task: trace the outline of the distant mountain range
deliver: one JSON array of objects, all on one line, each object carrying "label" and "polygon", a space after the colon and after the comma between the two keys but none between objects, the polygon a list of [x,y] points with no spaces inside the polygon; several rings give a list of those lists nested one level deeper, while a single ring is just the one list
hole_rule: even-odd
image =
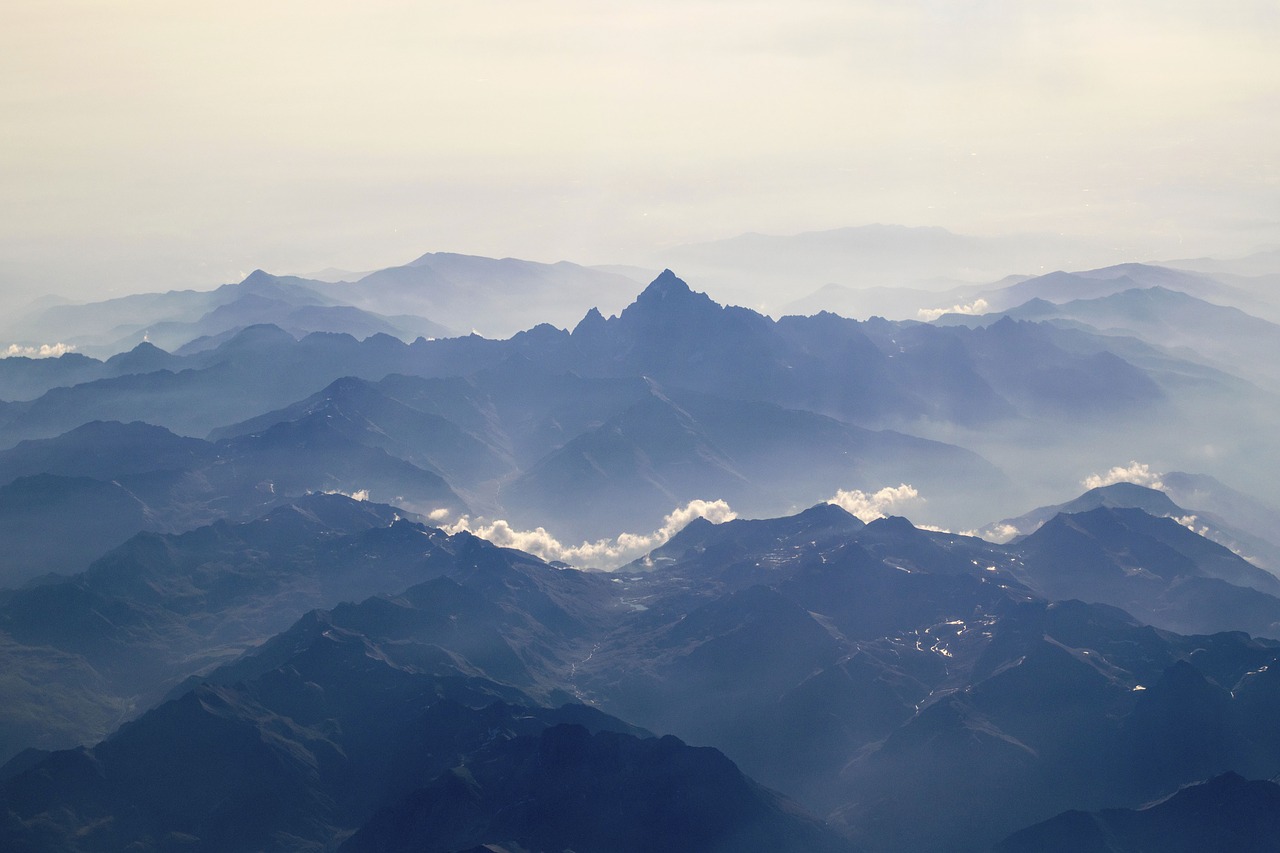
[{"label": "distant mountain range", "polygon": [[[298,340],[274,326],[251,326],[212,348],[169,355],[147,343],[103,363],[73,355],[51,360],[8,360],[0,366],[0,394],[38,396],[0,408],[0,441],[52,438],[90,421],[144,421],[183,435],[221,439],[223,457],[272,448],[277,468],[257,478],[300,495],[299,489],[371,490],[377,500],[401,500],[421,513],[449,507],[511,512],[519,524],[557,526],[572,538],[613,535],[624,529],[652,529],[663,514],[692,499],[732,498],[753,514],[773,514],[823,499],[839,488],[873,488],[907,482],[926,491],[937,512],[975,506],[949,486],[961,481],[977,492],[995,494],[1004,481],[998,471],[969,452],[912,437],[914,431],[982,430],[999,425],[1034,424],[1047,435],[1068,435],[1085,423],[1119,425],[1162,411],[1185,394],[1182,377],[1201,370],[1201,388],[1230,393],[1232,379],[1134,342],[1119,356],[1107,349],[1112,338],[1010,320],[979,329],[844,319],[828,314],[774,320],[746,309],[720,306],[668,272],[658,277],[621,313],[609,319],[592,310],[569,332],[542,325],[503,341],[470,337],[405,343],[383,334],[364,339],[318,332]],[[458,501],[422,477],[440,475]],[[216,471],[244,470],[224,463]]]},{"label": "distant mountain range", "polygon": [[1213,304],[1180,291],[1156,286],[1130,289],[1095,298],[1079,298],[1057,304],[1038,296],[1006,311],[990,312],[980,316],[948,315],[939,318],[938,323],[972,325],[993,323],[1004,317],[1077,326],[1111,335],[1133,336],[1162,346],[1186,357],[1191,353],[1210,366],[1234,372],[1273,390],[1280,389],[1280,325],[1255,317],[1236,308]]},{"label": "distant mountain range", "polygon": [[1056,304],[1114,296],[1126,291],[1156,288],[1174,291],[1217,305],[1231,305],[1280,322],[1280,303],[1276,300],[1272,283],[1267,279],[1224,278],[1152,264],[1126,263],[1096,269],[1071,272],[1059,270],[1039,275],[1010,275],[992,283],[958,284],[940,289],[901,287],[854,287],[830,283],[803,297],[779,307],[778,312],[810,314],[824,309],[849,317],[880,315],[895,319],[933,320],[944,315],[952,322],[964,321],[964,317],[1009,311],[1029,302]]},{"label": "distant mountain range", "polygon": [[425,255],[408,264],[368,273],[355,282],[329,281],[273,275],[257,269],[241,282],[206,291],[180,291],[133,295],[96,303],[38,306],[0,330],[2,334],[18,345],[63,342],[88,355],[110,356],[146,341],[168,350],[207,348],[251,325],[273,324],[299,338],[313,332],[338,332],[364,338],[381,333],[407,341],[477,332],[492,337],[507,337],[528,327],[530,317],[567,326],[593,307],[620,311],[637,283],[624,275],[567,263],[549,264],[441,253]]}]

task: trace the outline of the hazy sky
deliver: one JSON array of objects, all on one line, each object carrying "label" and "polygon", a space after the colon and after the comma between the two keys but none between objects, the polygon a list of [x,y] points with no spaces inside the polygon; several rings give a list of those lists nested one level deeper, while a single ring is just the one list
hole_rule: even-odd
[{"label": "hazy sky", "polygon": [[991,2],[979,0],[743,0],[489,2],[16,0],[0,6],[0,293],[85,295],[218,284],[260,267],[279,272],[377,268],[437,250],[584,262],[635,261],[664,246],[755,231],[785,233],[877,222],[944,226],[963,233],[1061,232],[1132,248],[1135,259],[1237,253],[1280,244],[1280,9],[1275,0]]}]

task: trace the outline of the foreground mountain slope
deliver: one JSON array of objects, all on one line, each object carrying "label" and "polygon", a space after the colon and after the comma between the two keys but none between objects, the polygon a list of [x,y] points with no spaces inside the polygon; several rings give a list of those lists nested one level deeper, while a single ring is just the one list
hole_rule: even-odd
[{"label": "foreground mountain slope", "polygon": [[[541,710],[514,714],[543,720],[530,728],[482,722],[466,730],[504,733],[488,745],[440,747],[433,734],[457,729],[425,721],[445,698],[474,712],[497,700],[528,708],[577,700],[643,728],[721,750],[747,774],[836,822],[866,850],[980,851],[1021,828],[1072,808],[1135,807],[1226,769],[1259,779],[1280,773],[1280,743],[1270,723],[1280,711],[1280,643],[1235,632],[1183,636],[1145,625],[1112,606],[1042,599],[1036,586],[1055,580],[1055,555],[917,528],[899,517],[864,524],[835,506],[819,506],[790,518],[693,524],[657,552],[614,575],[565,570],[462,534],[452,537],[382,515],[389,511],[331,496],[313,512],[370,513],[382,522],[316,539],[305,513],[283,512],[240,531],[226,524],[192,539],[227,541],[226,555],[183,571],[157,554],[149,574],[131,558],[98,569],[98,583],[175,614],[172,625],[216,639],[235,629],[202,612],[200,601],[230,581],[286,590],[219,609],[250,620],[263,600],[301,603],[371,582],[401,580],[403,592],[310,613],[268,641],[178,687],[167,702],[88,753],[24,754],[11,763],[5,796],[14,839],[49,831],[49,847],[153,841],[172,833],[244,840],[242,847],[270,848],[367,829],[350,840],[398,849],[434,835],[453,844],[610,845],[608,824],[559,820],[561,805],[585,798],[629,827],[650,806],[676,821],[666,794],[639,794],[625,805],[609,804],[621,781],[728,785],[707,800],[718,813],[784,816],[793,812],[748,784],[721,759],[666,741],[641,744],[566,729],[547,734]],[[1111,565],[1137,555],[1183,587],[1190,611],[1220,588],[1275,599],[1217,576],[1238,568],[1210,543],[1168,520],[1095,511],[1059,518],[1090,534]],[[61,624],[30,605],[4,611],[16,642],[77,637],[89,662],[92,632],[64,601]],[[104,674],[139,654],[122,641],[158,623],[169,647],[184,635],[139,606],[126,634],[103,634],[91,665]],[[149,777],[140,767],[171,767],[190,740],[245,744],[232,766],[210,759],[202,782],[187,779],[191,763]],[[200,792],[242,789],[273,807],[213,812]],[[136,781],[139,823],[98,821],[124,807],[111,780]],[[227,575],[244,548],[263,553],[249,575]],[[1111,555],[1105,533],[1121,522],[1126,547]],[[787,837],[824,843],[811,821]],[[238,781],[246,766],[278,790]],[[168,673],[190,666],[202,647],[197,641]],[[661,758],[691,777],[648,771]],[[121,604],[89,603],[95,612],[117,613]],[[707,817],[704,828],[748,825]],[[92,583],[76,595],[102,596]]]},{"label": "foreground mountain slope", "polygon": [[[583,706],[543,709],[511,684],[569,665],[556,659],[553,646],[578,643],[589,626],[573,614],[591,612],[578,572],[546,568],[532,573],[500,560],[490,547],[487,560],[389,597],[311,615],[258,653],[233,666],[234,686],[201,685],[150,712],[92,749],[26,756],[6,769],[0,788],[7,818],[0,832],[5,844],[35,850],[171,849],[181,842],[221,850],[325,848],[368,821],[370,826],[352,839],[351,849],[420,849],[425,837],[441,851],[512,839],[535,849],[655,849],[673,841],[678,849],[851,850],[849,846],[784,800],[752,783],[714,749],[692,749],[673,738],[638,740],[636,729]],[[581,819],[587,805],[598,809],[601,821]]]},{"label": "foreground mountain slope", "polygon": [[752,782],[717,750],[688,747],[672,736],[644,740],[605,730],[592,734],[579,725],[545,728],[537,738],[526,736],[503,741],[472,756],[464,769],[447,774],[379,813],[340,848],[345,853],[419,851],[446,853],[495,840],[511,840],[530,850],[616,851],[638,853],[650,850],[737,853],[776,851],[852,851],[852,846],[789,803]]},{"label": "foreground mountain slope", "polygon": [[1280,785],[1267,781],[1250,781],[1230,772],[1183,789],[1164,800],[1138,809],[1108,809],[1091,813],[1070,811],[1014,834],[995,847],[999,853],[1135,853],[1157,849],[1171,853],[1233,853],[1246,850],[1267,853],[1280,850]]},{"label": "foreground mountain slope", "polygon": [[[248,647],[285,628],[307,609],[402,589],[419,581],[495,561],[506,564],[536,558],[500,550],[465,533],[452,537],[401,518],[395,509],[335,495],[314,495],[283,506],[255,521],[236,524],[221,522],[180,535],[141,534],[103,557],[81,574],[22,589],[0,591],[0,639],[9,674],[8,701],[0,718],[0,750],[6,758],[26,746],[61,746],[102,736],[124,714],[141,711],[185,677],[231,659]],[[591,604],[595,597],[577,588],[573,594]],[[598,577],[592,587],[598,591],[606,582]],[[42,654],[49,663],[36,666]]]}]

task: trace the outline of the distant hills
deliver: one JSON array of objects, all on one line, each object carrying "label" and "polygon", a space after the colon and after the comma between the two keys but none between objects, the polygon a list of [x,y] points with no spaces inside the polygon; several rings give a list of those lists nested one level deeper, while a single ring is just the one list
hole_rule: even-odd
[{"label": "distant hills", "polygon": [[109,356],[147,341],[167,350],[206,348],[251,325],[272,324],[299,338],[314,332],[346,333],[362,339],[380,333],[407,341],[477,332],[494,338],[507,337],[528,327],[530,316],[566,327],[594,306],[619,311],[637,283],[622,275],[563,262],[554,265],[441,253],[425,255],[408,264],[368,273],[355,282],[337,282],[273,275],[258,269],[241,281],[209,291],[180,291],[133,295],[96,303],[37,306],[25,316],[12,319],[0,332],[18,345],[61,341],[88,355]]},{"label": "distant hills", "polygon": [[1221,306],[1229,304],[1274,321],[1280,321],[1280,308],[1269,280],[1231,277],[1226,280],[1208,274],[1155,265],[1129,262],[1096,269],[1073,271],[1058,270],[1037,275],[1010,275],[988,283],[956,284],[941,288],[869,286],[857,287],[831,283],[774,310],[780,313],[813,313],[824,309],[849,317],[864,317],[877,314],[894,319],[932,320],[953,312],[952,323],[967,316],[1003,312],[1037,300],[1053,304],[1098,299],[1133,290],[1157,288],[1177,292]]}]

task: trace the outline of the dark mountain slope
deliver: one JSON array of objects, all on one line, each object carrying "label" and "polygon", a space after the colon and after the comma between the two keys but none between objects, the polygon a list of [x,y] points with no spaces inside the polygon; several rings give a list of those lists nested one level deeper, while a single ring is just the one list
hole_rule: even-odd
[{"label": "dark mountain slope", "polygon": [[750,853],[754,851],[852,851],[851,846],[789,803],[749,780],[717,750],[690,748],[674,737],[641,740],[609,730],[591,733],[582,727],[561,725],[544,729],[537,737],[525,736],[503,741],[474,755],[464,769],[446,774],[375,817],[342,847],[343,853],[417,851],[446,853],[490,841],[513,841],[530,850],[613,851],[635,853],[654,850],[717,853]]},{"label": "dark mountain slope", "polygon": [[1062,504],[1040,507],[1022,515],[989,525],[981,530],[982,535],[1001,540],[1028,535],[1059,513],[1075,514],[1100,507],[1135,508],[1157,517],[1171,518],[1206,538],[1274,573],[1280,569],[1280,547],[1269,540],[1280,528],[1280,515],[1254,499],[1230,489],[1211,477],[1173,472],[1161,476],[1161,490],[1133,483],[1121,482],[1088,490],[1077,498]]},{"label": "dark mountain slope", "polygon": [[1057,515],[1015,547],[1024,560],[1023,580],[1050,598],[1077,598],[1120,606],[1154,625],[1190,633],[1236,628],[1269,636],[1280,636],[1280,584],[1275,577],[1169,519],[1153,517],[1138,509],[1101,507],[1084,513]]},{"label": "dark mountain slope", "polygon": [[315,395],[292,405],[257,417],[246,422],[215,430],[210,437],[217,440],[262,433],[283,423],[290,422],[305,430],[309,422],[324,421],[327,427],[364,446],[378,448],[427,470],[440,473],[462,487],[496,477],[510,469],[510,463],[503,460],[501,451],[439,415],[409,406],[384,391],[382,385],[348,377],[336,381]]},{"label": "dark mountain slope", "polygon": [[[452,537],[399,518],[391,508],[334,495],[314,495],[277,509],[255,522],[236,524],[221,522],[181,535],[141,534],[94,563],[87,572],[37,586],[0,592],[0,630],[10,681],[0,740],[5,757],[28,745],[57,746],[102,736],[127,710],[140,711],[185,677],[226,661],[284,628],[309,609],[396,590],[445,574],[472,579],[480,590],[524,590],[519,604],[570,636],[585,630],[576,621],[593,608],[607,610],[599,597],[611,587],[605,579],[572,573],[548,576],[564,584],[579,578],[578,585],[538,591],[539,581],[501,570],[535,558],[498,549],[465,533]],[[554,658],[526,631],[521,652]],[[76,710],[32,724],[42,710],[59,705]],[[33,667],[39,648],[58,666]],[[500,607],[517,606],[496,595]]]},{"label": "dark mountain slope", "polygon": [[[281,663],[228,687],[202,686],[150,712],[94,748],[25,758],[0,787],[7,819],[0,832],[4,844],[35,850],[169,849],[181,842],[218,850],[280,850],[326,845],[373,819],[358,839],[371,840],[375,849],[402,849],[422,843],[424,832],[444,849],[513,838],[550,849],[610,850],[620,843],[647,850],[683,836],[698,849],[742,849],[742,843],[766,844],[768,849],[851,849],[798,809],[747,780],[719,752],[688,748],[673,738],[640,741],[634,728],[580,705],[553,710],[534,707],[520,692],[485,679],[477,665],[505,666],[484,631],[538,609],[536,605],[499,613],[494,593],[472,567],[463,586],[439,580],[415,587],[398,600],[375,599],[337,614],[318,633],[299,623]],[[383,603],[403,607],[402,618],[388,618]],[[338,627],[364,622],[376,635]],[[459,800],[454,782],[463,780],[471,794]],[[512,593],[522,605],[530,602],[528,590]],[[470,589],[487,589],[487,600],[473,596]],[[581,820],[583,807],[600,820]],[[543,567],[555,577],[575,576]]]},{"label": "dark mountain slope", "polygon": [[159,471],[184,470],[210,463],[217,457],[215,449],[204,441],[175,435],[164,428],[138,422],[129,423],[94,421],[50,439],[24,441],[9,450],[0,451],[0,484],[18,477],[41,474],[92,478],[107,481]]},{"label": "dark mountain slope", "polygon": [[[33,596],[2,611],[16,642],[62,642],[100,673],[157,652],[128,643],[150,630],[170,653],[188,643],[182,671],[211,637],[227,642],[270,601],[294,607],[328,594],[349,598],[372,577],[401,582],[405,592],[308,614],[269,642],[207,674],[207,684],[145,716],[89,753],[24,754],[5,773],[9,839],[48,831],[48,848],[98,849],[183,833],[212,846],[264,849],[357,831],[393,850],[434,836],[462,848],[484,843],[607,847],[609,827],[687,819],[664,794],[643,792],[657,778],[694,790],[717,779],[713,812],[774,818],[789,812],[721,764],[672,741],[643,744],[567,731],[542,736],[551,721],[536,710],[474,720],[495,699],[525,707],[577,698],[651,729],[721,750],[750,775],[831,816],[869,850],[975,851],[1068,808],[1134,807],[1222,769],[1262,778],[1280,773],[1280,741],[1269,722],[1280,712],[1280,645],[1240,633],[1182,636],[1146,626],[1111,606],[1040,600],[1029,585],[1044,554],[916,528],[898,517],[863,525],[835,507],[817,507],[792,518],[696,526],[618,576],[561,569],[465,535],[451,536],[387,517],[389,510],[331,497],[244,526],[220,525],[183,537],[143,540],[136,556],[97,565],[76,588],[47,588],[58,607],[42,611]],[[1091,515],[1069,516],[1115,566],[1140,556],[1157,577],[1185,577],[1187,611],[1205,600],[1199,580],[1264,597],[1210,575],[1232,568],[1211,545],[1159,520]],[[569,800],[599,808],[602,821],[559,820]],[[676,775],[650,774],[651,758],[675,761]],[[103,632],[84,612],[110,615],[117,628]],[[628,784],[640,793],[622,804],[608,794]],[[748,821],[719,823],[708,813],[698,821],[709,830]],[[219,742],[234,758],[200,757]],[[538,761],[553,744],[563,761]]]},{"label": "dark mountain slope", "polygon": [[0,583],[15,585],[51,572],[68,573],[83,570],[93,559],[139,532],[182,532],[223,517],[243,521],[310,492],[335,491],[357,493],[430,511],[440,508],[456,514],[467,506],[439,475],[357,440],[382,433],[322,412],[308,420],[280,424],[262,433],[215,444],[177,436],[162,428],[138,422],[129,424],[93,422],[56,438],[28,441],[0,454],[0,477],[27,475],[0,487],[0,527],[7,535],[7,556],[0,559]]},{"label": "dark mountain slope", "polygon": [[1185,788],[1161,801],[1138,809],[1108,809],[1097,812],[1070,811],[1012,835],[996,846],[997,853],[1135,853],[1158,850],[1170,853],[1235,853],[1246,850],[1267,853],[1280,852],[1280,785],[1267,781],[1250,781],[1230,772]]},{"label": "dark mountain slope", "polygon": [[83,570],[91,561],[110,548],[121,544],[135,534],[154,525],[155,519],[147,506],[134,494],[120,484],[85,478],[39,474],[18,478],[0,487],[0,585],[16,585],[49,573],[65,573]]}]

